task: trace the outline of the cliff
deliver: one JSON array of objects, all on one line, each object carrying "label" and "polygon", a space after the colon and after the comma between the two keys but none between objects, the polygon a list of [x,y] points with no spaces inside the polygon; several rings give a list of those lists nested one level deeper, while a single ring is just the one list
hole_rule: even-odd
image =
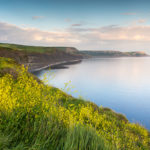
[{"label": "cliff", "polygon": [[110,51],[78,51],[76,48],[72,47],[49,47],[35,46],[31,46],[12,44],[0,43],[0,57],[4,57],[11,58],[15,59],[19,64],[23,64],[26,66],[28,66],[29,71],[32,72],[40,70],[45,68],[57,66],[59,69],[58,65],[62,64],[71,63],[75,63],[80,62],[83,58],[98,57],[143,57],[150,56],[143,52],[130,52]]},{"label": "cliff", "polygon": [[78,50],[72,47],[44,47],[28,46],[9,44],[0,44],[0,57],[4,57],[11,58],[15,59],[19,64],[23,64],[26,66],[28,66],[29,71],[36,71],[40,69],[40,68],[44,68],[58,64],[67,62],[71,62],[80,61],[83,57],[78,51]]}]

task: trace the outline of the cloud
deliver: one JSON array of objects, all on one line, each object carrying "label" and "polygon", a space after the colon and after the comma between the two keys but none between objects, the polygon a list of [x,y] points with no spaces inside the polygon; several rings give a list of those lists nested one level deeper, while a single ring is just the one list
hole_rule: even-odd
[{"label": "cloud", "polygon": [[32,16],[32,20],[44,19],[43,18],[45,17],[43,16]]},{"label": "cloud", "polygon": [[69,18],[66,18],[64,21],[68,23],[72,22],[73,21]]},{"label": "cloud", "polygon": [[73,24],[70,26],[74,27],[77,27],[82,26],[81,22],[80,24]]},{"label": "cloud", "polygon": [[137,13],[133,12],[125,12],[127,13],[122,13],[122,15],[133,16],[133,15],[137,15]]},{"label": "cloud", "polygon": [[136,26],[143,25],[148,21],[145,19],[141,19],[137,20],[133,20],[130,24],[130,26]]},{"label": "cloud", "polygon": [[93,28],[77,27],[76,28],[72,27],[61,30],[49,31],[43,31],[36,28],[32,28],[20,27],[10,24],[2,22],[0,22],[0,42],[13,43],[24,44],[33,45],[54,46],[73,46],[78,48],[79,49],[88,50],[86,49],[96,50],[94,49],[101,50],[134,50],[146,50],[150,52],[150,26],[143,25],[127,26],[123,27],[115,25],[105,26],[97,28]]},{"label": "cloud", "polygon": [[63,31],[44,31],[34,28],[22,28],[11,24],[0,22],[0,42],[17,43],[23,44],[36,45],[51,45],[55,46],[60,45],[70,45],[70,46],[75,44],[77,40],[72,37],[69,32]]},{"label": "cloud", "polygon": [[145,19],[142,19],[138,20],[138,23],[146,23],[147,20]]}]

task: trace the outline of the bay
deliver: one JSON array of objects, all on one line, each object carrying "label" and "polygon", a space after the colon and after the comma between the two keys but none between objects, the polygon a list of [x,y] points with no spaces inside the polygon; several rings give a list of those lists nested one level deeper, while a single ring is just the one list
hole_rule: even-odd
[{"label": "bay", "polygon": [[91,101],[95,103],[99,106],[108,107],[119,113],[123,114],[132,122],[138,123],[144,126],[150,130],[150,57],[125,57],[123,58],[96,58],[83,60],[80,64],[70,65],[68,69],[60,69],[48,70],[48,69],[40,71],[36,76],[42,80],[46,77],[47,79],[47,84],[52,85],[63,90],[69,94],[73,95],[75,97],[82,97],[87,100]]}]

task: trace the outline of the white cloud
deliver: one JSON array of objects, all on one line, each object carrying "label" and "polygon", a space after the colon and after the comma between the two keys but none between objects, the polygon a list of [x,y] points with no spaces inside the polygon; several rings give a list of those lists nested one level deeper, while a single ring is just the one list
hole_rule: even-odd
[{"label": "white cloud", "polygon": [[44,31],[34,28],[22,28],[11,24],[0,22],[0,42],[15,43],[33,45],[54,46],[73,46],[78,48],[79,49],[87,50],[88,49],[96,49],[100,50],[104,49],[121,50],[146,50],[150,52],[150,26],[138,25],[122,27],[114,25],[101,27],[97,28],[84,28],[79,26],[67,28],[63,30],[49,31]]},{"label": "white cloud", "polygon": [[49,45],[53,46],[66,45],[70,46],[75,44],[77,40],[74,39],[69,32],[65,31],[44,31],[34,28],[25,28],[18,27],[14,25],[6,23],[0,22],[0,42],[17,43],[23,44],[38,45]]}]

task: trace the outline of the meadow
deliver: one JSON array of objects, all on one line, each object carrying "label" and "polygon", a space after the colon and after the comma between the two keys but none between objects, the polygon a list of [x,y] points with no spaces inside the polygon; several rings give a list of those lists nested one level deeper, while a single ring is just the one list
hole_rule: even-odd
[{"label": "meadow", "polygon": [[7,58],[0,58],[0,150],[114,150],[150,150],[150,132],[138,124],[131,123],[121,114],[116,113],[112,110],[101,106],[99,107],[95,104],[91,102],[75,98],[54,87],[46,85],[32,74],[28,73],[27,68],[18,64],[14,60]]}]

